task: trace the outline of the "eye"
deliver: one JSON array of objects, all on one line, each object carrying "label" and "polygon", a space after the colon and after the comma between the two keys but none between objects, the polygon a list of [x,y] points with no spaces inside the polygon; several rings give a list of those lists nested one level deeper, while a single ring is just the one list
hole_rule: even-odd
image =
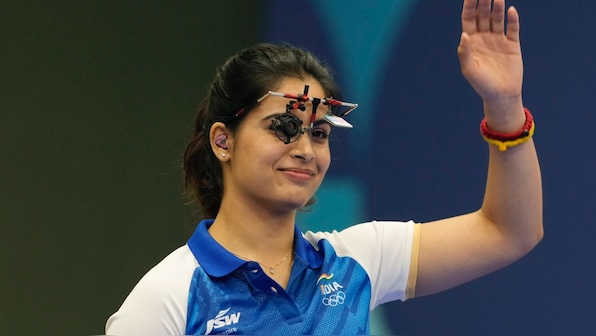
[{"label": "eye", "polygon": [[312,138],[321,139],[327,139],[329,136],[329,134],[327,130],[319,128],[314,128],[316,129],[312,129],[310,133]]}]

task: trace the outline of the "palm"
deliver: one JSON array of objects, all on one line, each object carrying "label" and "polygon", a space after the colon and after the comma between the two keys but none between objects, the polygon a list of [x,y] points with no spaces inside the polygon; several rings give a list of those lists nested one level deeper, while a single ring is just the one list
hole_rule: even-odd
[{"label": "palm", "polygon": [[519,38],[519,19],[516,11],[511,8],[507,14],[509,23],[505,34],[504,18],[505,13],[503,0],[495,0],[491,14],[490,5],[490,0],[465,0],[462,15],[462,39],[458,49],[461,65],[462,73],[482,98],[486,101],[493,101],[517,97],[521,95],[523,68]]}]

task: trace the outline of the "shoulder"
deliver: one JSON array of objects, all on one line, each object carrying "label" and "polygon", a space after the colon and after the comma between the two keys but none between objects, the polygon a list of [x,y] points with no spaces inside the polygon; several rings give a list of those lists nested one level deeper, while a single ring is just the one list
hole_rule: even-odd
[{"label": "shoulder", "polygon": [[125,300],[119,310],[108,319],[106,329],[106,334],[184,334],[186,321],[188,291],[193,273],[198,264],[189,248],[185,245],[175,250],[144,275]]},{"label": "shoulder", "polygon": [[306,232],[303,236],[315,246],[321,249],[330,249],[339,257],[348,257],[353,259],[364,268],[373,286],[373,295],[370,308],[375,308],[378,304],[397,299],[404,300],[413,296],[414,287],[416,282],[416,269],[417,265],[419,232],[420,225],[410,221],[371,221],[349,227],[342,231],[322,232]]},{"label": "shoulder", "polygon": [[[348,248],[356,248],[363,245],[362,243],[382,243],[387,240],[393,243],[399,240],[405,243],[411,242],[414,233],[415,223],[412,221],[402,222],[404,221],[377,221],[375,220],[354,225],[340,231],[322,232],[323,231],[316,232],[308,231],[304,233],[304,238],[315,245],[322,239],[329,241],[332,246],[337,250]],[[354,243],[359,242],[361,243],[354,246]]]}]

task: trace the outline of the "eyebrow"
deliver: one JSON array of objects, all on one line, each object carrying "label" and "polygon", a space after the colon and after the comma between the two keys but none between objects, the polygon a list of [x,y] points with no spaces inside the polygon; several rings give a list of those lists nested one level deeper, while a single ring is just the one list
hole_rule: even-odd
[{"label": "eyebrow", "polygon": [[275,118],[277,116],[281,115],[287,112],[276,112],[278,113],[273,113],[269,115],[268,115],[261,119],[263,121],[273,118]]},{"label": "eyebrow", "polygon": [[313,126],[317,126],[323,124],[327,124],[331,126],[331,125],[325,118],[321,118],[321,119],[316,120],[313,125]]}]

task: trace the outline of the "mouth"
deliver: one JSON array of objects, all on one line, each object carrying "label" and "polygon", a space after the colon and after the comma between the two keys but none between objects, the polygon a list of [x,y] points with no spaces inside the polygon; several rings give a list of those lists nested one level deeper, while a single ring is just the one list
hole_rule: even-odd
[{"label": "mouth", "polygon": [[313,170],[302,168],[280,168],[282,169],[278,169],[283,172],[292,177],[303,180],[305,179],[309,179],[315,176],[315,172]]}]

